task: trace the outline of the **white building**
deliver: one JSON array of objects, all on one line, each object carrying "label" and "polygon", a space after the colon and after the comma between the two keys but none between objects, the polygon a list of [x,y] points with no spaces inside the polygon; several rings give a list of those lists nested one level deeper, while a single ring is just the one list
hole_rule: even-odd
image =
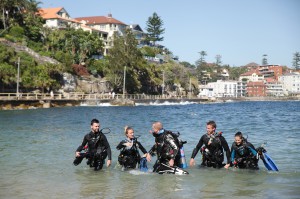
[{"label": "white building", "polygon": [[237,84],[237,97],[245,97],[247,92],[247,81],[238,81]]},{"label": "white building", "polygon": [[266,88],[266,92],[267,96],[284,96],[283,88],[283,84],[279,82],[267,82],[266,84],[265,82]]},{"label": "white building", "polygon": [[199,92],[198,97],[207,97],[211,98],[215,96],[213,89],[213,85],[212,84],[209,84],[205,85],[199,85]]},{"label": "white building", "polygon": [[279,77],[278,81],[282,83],[283,87],[283,91],[285,95],[296,94],[300,94],[300,74],[295,72],[293,73],[291,73],[280,76]]},{"label": "white building", "polygon": [[206,85],[201,85],[199,89],[200,89],[200,91],[199,96],[202,97],[206,96],[209,97],[236,97],[238,96],[237,87],[237,81],[231,81],[217,80],[217,82],[211,82]]},{"label": "white building", "polygon": [[108,16],[100,16],[84,17],[80,17],[75,19],[79,21],[85,25],[98,30],[102,32],[106,32],[107,34],[107,38],[104,42],[105,45],[104,50],[104,55],[107,55],[109,50],[113,45],[113,35],[116,34],[120,36],[124,36],[127,25],[124,23],[112,17],[112,14],[108,14]]},{"label": "white building", "polygon": [[69,26],[70,27],[77,29],[81,27],[81,23],[80,22],[76,20],[71,18],[67,11],[62,7],[57,7],[59,8],[45,8],[39,9],[39,13],[44,20],[45,18],[45,24],[44,26],[51,28],[65,29],[66,28]]},{"label": "white building", "polygon": [[244,80],[242,79],[247,79],[248,83],[249,81],[252,82],[262,81],[264,80],[264,76],[258,71],[260,70],[255,69],[253,70],[252,70],[240,75],[239,80],[240,81]]}]

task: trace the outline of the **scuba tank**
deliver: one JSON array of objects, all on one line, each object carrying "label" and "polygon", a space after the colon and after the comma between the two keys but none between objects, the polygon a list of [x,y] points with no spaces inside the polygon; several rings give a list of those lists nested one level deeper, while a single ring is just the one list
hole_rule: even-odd
[{"label": "scuba tank", "polygon": [[184,149],[183,145],[180,149],[180,157],[181,155],[180,162],[180,168],[187,168],[188,167],[186,161],[184,150]]}]

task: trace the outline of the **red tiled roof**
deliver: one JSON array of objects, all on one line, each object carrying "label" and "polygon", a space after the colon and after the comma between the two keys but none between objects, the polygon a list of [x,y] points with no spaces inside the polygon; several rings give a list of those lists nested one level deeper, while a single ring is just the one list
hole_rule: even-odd
[{"label": "red tiled roof", "polygon": [[254,73],[256,73],[258,75],[262,75],[259,71],[258,69],[253,69],[255,70],[251,70],[247,72],[240,75],[241,76],[250,76]]},{"label": "red tiled roof", "polygon": [[59,12],[59,11],[63,9],[63,7],[60,7],[56,8],[43,8],[39,9],[39,12],[42,18],[43,17],[45,19],[60,18],[60,16],[56,14]]},{"label": "red tiled roof", "polygon": [[77,23],[79,24],[80,22],[74,19],[70,18],[64,18],[58,15],[57,13],[63,9],[65,8],[62,7],[58,7],[60,8],[43,8],[39,9],[39,13],[43,19],[61,19],[65,21],[69,21],[72,22]]},{"label": "red tiled roof", "polygon": [[75,18],[76,20],[81,21],[83,20],[87,22],[86,23],[87,25],[98,24],[116,24],[127,25],[122,22],[111,17],[101,16],[93,16],[91,17],[83,17]]}]

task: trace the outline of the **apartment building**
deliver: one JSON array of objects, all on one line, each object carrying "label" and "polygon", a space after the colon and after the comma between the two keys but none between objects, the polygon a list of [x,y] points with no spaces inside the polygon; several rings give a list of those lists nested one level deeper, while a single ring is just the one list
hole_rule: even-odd
[{"label": "apartment building", "polygon": [[283,67],[278,65],[268,65],[264,66],[260,66],[259,68],[259,72],[266,78],[270,77],[274,77],[274,79],[278,80],[278,77],[282,75],[283,71]]},{"label": "apartment building", "polygon": [[235,81],[231,81],[217,80],[217,82],[211,82],[206,85],[201,85],[199,88],[200,91],[199,96],[216,97],[237,97],[237,82]]},{"label": "apartment building", "polygon": [[290,73],[279,76],[279,82],[282,83],[283,87],[283,91],[285,95],[299,95],[300,93],[300,73],[296,72],[292,73]]},{"label": "apartment building", "polygon": [[250,97],[263,97],[267,96],[266,91],[266,86],[263,81],[259,81],[253,82],[255,81],[251,81],[247,83],[247,96]]}]

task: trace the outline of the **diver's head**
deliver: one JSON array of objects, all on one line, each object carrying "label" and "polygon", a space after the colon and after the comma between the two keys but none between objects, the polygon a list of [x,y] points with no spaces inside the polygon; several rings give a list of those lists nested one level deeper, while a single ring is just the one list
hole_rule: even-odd
[{"label": "diver's head", "polygon": [[157,133],[156,134],[162,129],[163,129],[163,126],[161,122],[156,121],[156,122],[153,123],[152,126],[153,133]]},{"label": "diver's head", "polygon": [[100,124],[99,120],[95,119],[92,119],[91,122],[91,128],[92,132],[96,133],[99,132]]},{"label": "diver's head", "polygon": [[130,139],[133,139],[134,137],[134,131],[132,127],[126,126],[124,128],[125,131],[124,132],[126,137]]},{"label": "diver's head", "polygon": [[209,135],[214,133],[216,129],[217,126],[215,122],[214,121],[211,121],[207,122],[206,126],[207,132]]},{"label": "diver's head", "polygon": [[239,145],[243,143],[244,139],[242,132],[237,132],[235,135],[235,141],[236,145]]}]

